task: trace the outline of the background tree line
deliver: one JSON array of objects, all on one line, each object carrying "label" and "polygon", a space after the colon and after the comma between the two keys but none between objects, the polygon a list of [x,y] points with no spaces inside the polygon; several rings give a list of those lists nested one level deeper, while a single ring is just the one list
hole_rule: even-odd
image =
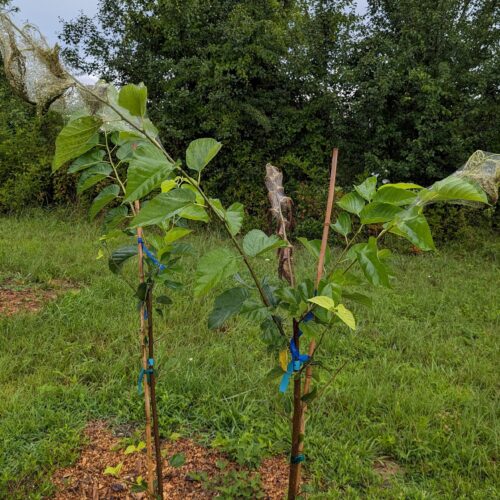
[{"label": "background tree line", "polygon": [[[366,16],[357,15],[351,0],[100,0],[98,16],[92,19],[84,15],[63,24],[61,36],[66,63],[78,70],[121,83],[144,81],[149,89],[152,120],[159,125],[164,142],[179,155],[193,138],[209,135],[225,143],[223,150],[208,172],[211,192],[228,199],[239,199],[253,216],[262,216],[268,208],[263,185],[264,165],[270,161],[284,169],[287,190],[296,202],[299,217],[314,231],[315,221],[322,209],[331,148],[337,145],[341,149],[339,183],[346,185],[372,171],[392,181],[412,180],[426,185],[454,171],[476,149],[500,152],[498,84],[500,80],[499,41],[499,11],[495,0],[370,0]],[[0,170],[5,170],[3,151],[0,155]]]}]

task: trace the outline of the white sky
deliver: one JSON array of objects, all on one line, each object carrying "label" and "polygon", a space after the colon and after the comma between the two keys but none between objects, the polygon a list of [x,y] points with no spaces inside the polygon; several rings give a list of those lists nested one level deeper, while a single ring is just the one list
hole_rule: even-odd
[{"label": "white sky", "polygon": [[[15,18],[17,22],[21,22],[28,21],[37,26],[51,44],[57,43],[57,33],[61,31],[61,23],[59,19],[69,20],[78,16],[79,12],[83,12],[87,15],[92,16],[96,13],[97,9],[98,0],[13,0],[12,5],[19,7],[20,12],[16,14]],[[367,0],[357,0],[357,11],[363,14],[366,10]]]}]

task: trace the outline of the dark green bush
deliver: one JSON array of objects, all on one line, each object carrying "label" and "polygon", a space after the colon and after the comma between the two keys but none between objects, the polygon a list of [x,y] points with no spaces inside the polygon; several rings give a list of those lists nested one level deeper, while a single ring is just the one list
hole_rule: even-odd
[{"label": "dark green bush", "polygon": [[13,212],[29,206],[38,206],[71,201],[74,199],[74,179],[64,174],[52,175],[51,164],[54,147],[55,138],[62,124],[62,120],[59,115],[52,113],[42,116],[37,116],[35,107],[25,103],[19,98],[15,96],[2,75],[0,77],[0,212]]}]

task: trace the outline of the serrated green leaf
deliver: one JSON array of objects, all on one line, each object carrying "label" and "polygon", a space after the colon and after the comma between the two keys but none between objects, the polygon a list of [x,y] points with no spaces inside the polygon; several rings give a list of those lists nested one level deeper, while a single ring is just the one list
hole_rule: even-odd
[{"label": "serrated green leaf", "polygon": [[171,298],[165,295],[161,295],[156,298],[156,302],[159,304],[164,305],[171,305],[173,302]]},{"label": "serrated green leaf", "polygon": [[235,287],[224,292],[215,299],[214,306],[208,320],[208,329],[214,329],[219,327],[232,316],[240,312],[245,301],[251,295],[248,289],[240,287]]},{"label": "serrated green leaf", "polygon": [[131,159],[127,174],[127,181],[125,202],[131,202],[142,198],[148,194],[154,189],[159,186],[174,169],[174,164],[168,161],[158,149],[151,145],[141,145],[135,150]]},{"label": "serrated green leaf", "polygon": [[68,169],[68,173],[72,174],[88,168],[103,162],[105,152],[101,149],[92,149],[92,150],[76,159],[70,166]]},{"label": "serrated green leaf", "polygon": [[319,306],[328,311],[335,311],[335,303],[332,298],[331,298],[327,296],[317,296],[308,299],[308,302],[310,302],[314,304]]},{"label": "serrated green leaf", "polygon": [[166,193],[162,193],[143,205],[140,211],[134,218],[131,223],[132,228],[140,226],[148,226],[160,223],[176,214],[180,213],[185,207],[193,203],[195,199],[195,195],[191,191],[178,188]]},{"label": "serrated green leaf", "polygon": [[363,209],[360,214],[360,219],[362,224],[366,224],[383,223],[392,220],[403,210],[397,206],[387,203],[373,202],[366,205]]},{"label": "serrated green leaf", "polygon": [[393,205],[398,206],[408,205],[412,203],[416,198],[417,194],[412,191],[394,187],[395,186],[386,186],[378,190],[373,199],[374,202],[384,203]]},{"label": "serrated green leaf", "polygon": [[358,261],[367,279],[374,285],[379,286],[379,285],[389,287],[390,285],[388,272],[386,267],[378,258],[376,239],[372,237],[370,237],[368,244],[364,245],[357,254]]},{"label": "serrated green leaf", "polygon": [[131,245],[122,247],[112,252],[111,256],[108,262],[109,268],[115,274],[120,272],[122,268],[124,263],[130,258],[137,255],[138,250],[136,245]]},{"label": "serrated green leaf", "polygon": [[286,242],[275,235],[267,236],[262,230],[254,229],[245,235],[243,242],[243,250],[246,255],[252,257],[256,257],[261,255],[270,250],[287,246]]},{"label": "serrated green leaf", "polygon": [[98,143],[99,138],[97,133],[102,124],[102,120],[95,116],[84,116],[71,121],[63,128],[56,139],[56,148],[52,164],[53,171],[55,171],[68,161],[78,157],[95,147]]},{"label": "serrated green leaf", "polygon": [[430,188],[421,190],[418,196],[418,205],[424,205],[432,202],[445,201],[467,201],[487,203],[487,197],[485,192],[478,186],[471,181],[457,175],[453,175],[435,183]]},{"label": "serrated green leaf", "polygon": [[396,234],[405,238],[423,251],[430,251],[435,249],[431,231],[426,219],[424,215],[420,213],[418,207],[412,207],[412,208],[403,212],[396,220],[395,226],[391,226],[389,232]]},{"label": "serrated green leaf", "polygon": [[351,218],[349,214],[345,212],[341,212],[338,217],[336,222],[330,226],[335,230],[335,231],[345,237],[352,232],[352,227]]},{"label": "serrated green leaf", "polygon": [[111,185],[106,187],[95,197],[89,210],[89,217],[92,221],[99,212],[103,208],[117,197],[120,191],[119,186],[115,185]]},{"label": "serrated green leaf", "polygon": [[352,213],[359,216],[359,215],[365,204],[365,200],[356,192],[350,192],[342,197],[338,202],[337,200],[337,205],[348,212]]},{"label": "serrated green leaf", "polygon": [[351,311],[346,308],[343,304],[339,304],[336,308],[335,314],[339,317],[339,319],[347,325],[350,329],[355,330],[356,326],[355,320],[354,316]]},{"label": "serrated green leaf", "polygon": [[229,230],[233,236],[237,235],[239,232],[243,223],[244,217],[244,206],[240,203],[236,202],[231,205],[224,213],[224,218],[228,226]]},{"label": "serrated green leaf", "polygon": [[142,82],[138,85],[132,84],[127,84],[120,89],[118,96],[118,104],[129,111],[131,115],[136,116],[144,117],[146,112],[147,94],[147,88]]},{"label": "serrated green leaf", "polygon": [[199,205],[193,204],[188,206],[181,210],[179,216],[185,219],[204,222],[209,222],[210,218],[204,207]]},{"label": "serrated green leaf", "polygon": [[195,295],[199,296],[208,292],[223,280],[237,272],[237,257],[227,249],[223,248],[218,248],[206,254],[199,260],[198,267],[196,272]]},{"label": "serrated green leaf", "polygon": [[80,176],[79,180],[77,184],[77,194],[80,194],[104,179],[110,174],[112,170],[108,163],[101,163],[91,167],[83,172]]},{"label": "serrated green leaf", "polygon": [[208,163],[214,158],[221,148],[222,144],[211,138],[200,138],[191,142],[188,147],[186,153],[186,163],[189,168],[198,172],[201,172]]},{"label": "serrated green leaf", "polygon": [[170,179],[163,181],[161,184],[161,192],[167,192],[177,187],[177,181],[174,179]]},{"label": "serrated green leaf", "polygon": [[118,477],[123,467],[123,463],[120,463],[115,466],[116,467],[109,466],[104,470],[104,474],[107,475],[111,475],[115,477]]},{"label": "serrated green leaf", "polygon": [[368,178],[361,184],[353,187],[357,193],[363,198],[369,202],[371,201],[376,191],[377,179],[376,175]]}]

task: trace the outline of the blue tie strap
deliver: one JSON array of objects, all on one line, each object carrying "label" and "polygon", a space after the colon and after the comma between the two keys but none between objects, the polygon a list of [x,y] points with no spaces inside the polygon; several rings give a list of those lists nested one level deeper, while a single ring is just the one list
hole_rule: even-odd
[{"label": "blue tie strap", "polygon": [[[283,374],[279,388],[280,393],[285,393],[288,387],[291,378],[294,372],[299,372],[305,362],[309,361],[310,356],[306,354],[301,354],[295,343],[294,339],[292,338],[289,344],[289,348],[291,355],[292,361],[288,364],[286,372]],[[303,322],[307,322],[313,319],[314,315],[310,312],[304,317]],[[298,333],[299,338],[302,334],[302,331],[299,328]]]},{"label": "blue tie strap", "polygon": [[305,461],[305,456],[304,454],[300,454],[298,455],[293,457],[292,455],[291,459],[291,463],[293,464],[297,464]]},{"label": "blue tie strap", "polygon": [[142,247],[143,251],[147,256],[160,271],[166,270],[166,266],[158,261],[158,260],[154,255],[147,247],[144,241],[141,237],[138,237],[137,240],[138,244]]},{"label": "blue tie strap", "polygon": [[151,376],[154,372],[154,359],[149,357],[148,362],[148,367],[147,369],[141,368],[138,379],[138,394],[141,396],[142,392],[143,381],[145,374],[149,385],[151,382]]}]

